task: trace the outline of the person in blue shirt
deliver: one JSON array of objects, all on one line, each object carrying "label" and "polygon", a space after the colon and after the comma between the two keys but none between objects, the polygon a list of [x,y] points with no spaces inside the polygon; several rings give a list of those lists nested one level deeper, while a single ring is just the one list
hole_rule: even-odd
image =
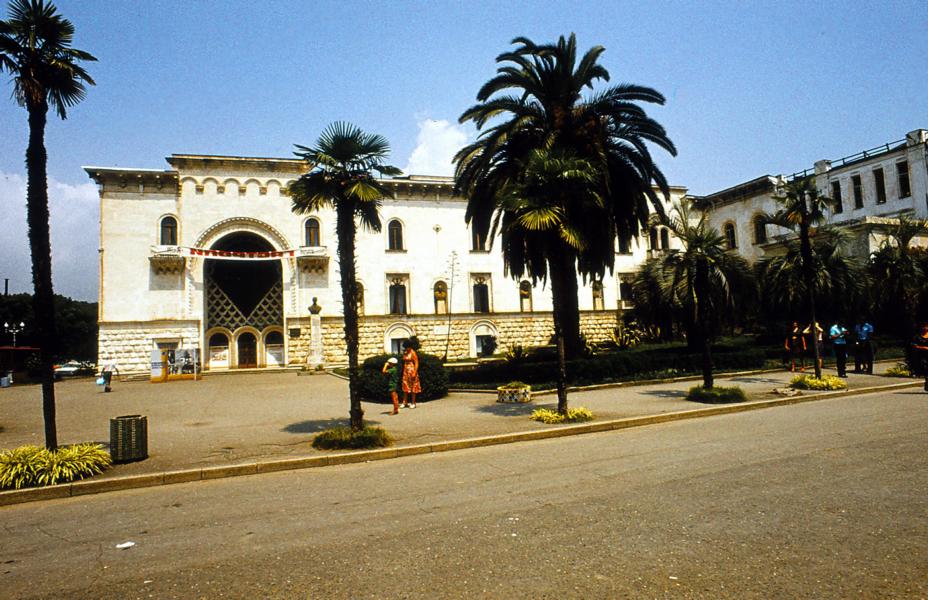
[{"label": "person in blue shirt", "polygon": [[832,341],[836,362],[837,377],[846,378],[847,340],[848,330],[837,322],[830,328],[829,337]]},{"label": "person in blue shirt", "polygon": [[868,374],[873,374],[873,366],[874,354],[871,339],[874,329],[872,325],[864,319],[859,319],[855,327],[856,342],[855,343],[855,373],[859,373],[864,372]]}]

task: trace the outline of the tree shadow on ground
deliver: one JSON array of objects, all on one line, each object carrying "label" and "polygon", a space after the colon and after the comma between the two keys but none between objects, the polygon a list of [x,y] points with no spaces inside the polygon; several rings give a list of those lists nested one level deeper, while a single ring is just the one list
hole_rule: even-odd
[{"label": "tree shadow on ground", "polygon": [[757,383],[778,384],[782,383],[782,380],[768,377],[737,377],[733,378],[730,378],[724,381],[742,383]]},{"label": "tree shadow on ground", "polygon": [[[322,431],[336,427],[347,427],[351,424],[348,418],[340,418],[336,419],[327,419],[309,420],[292,423],[282,428],[281,431],[296,434],[301,434],[318,433]],[[364,418],[365,425],[380,425],[380,421],[373,420]]]},{"label": "tree shadow on ground", "polygon": [[494,402],[491,404],[487,404],[478,406],[473,409],[474,411],[498,416],[509,417],[525,417],[531,414],[540,405],[533,402],[527,403],[504,403]]},{"label": "tree shadow on ground", "polygon": [[641,392],[642,394],[664,398],[678,398],[682,399],[686,397],[687,392],[682,390],[650,390]]}]

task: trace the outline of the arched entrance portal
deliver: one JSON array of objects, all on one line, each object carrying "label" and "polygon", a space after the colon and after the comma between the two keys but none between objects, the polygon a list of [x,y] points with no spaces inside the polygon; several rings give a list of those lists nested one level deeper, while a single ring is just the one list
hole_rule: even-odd
[{"label": "arched entrance portal", "polygon": [[[264,366],[262,341],[254,332],[261,332],[271,328],[283,328],[283,293],[282,270],[280,259],[259,260],[238,260],[206,259],[204,265],[206,304],[206,331],[220,329],[231,332],[235,351],[233,356],[229,356],[228,367],[249,368]],[[236,232],[224,236],[212,245],[212,249],[239,252],[256,252],[273,251],[274,247],[259,235],[248,232]]]},{"label": "arched entrance portal", "polygon": [[240,368],[253,368],[257,367],[257,340],[253,333],[247,331],[240,334],[237,340],[237,366]]}]

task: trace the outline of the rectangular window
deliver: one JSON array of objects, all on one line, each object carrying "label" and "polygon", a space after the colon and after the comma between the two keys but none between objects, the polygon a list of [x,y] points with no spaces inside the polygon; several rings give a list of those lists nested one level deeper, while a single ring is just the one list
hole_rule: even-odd
[{"label": "rectangular window", "polygon": [[907,161],[897,162],[896,164],[898,187],[898,198],[907,198],[911,196],[911,192],[908,166]]},{"label": "rectangular window", "polygon": [[489,277],[485,275],[472,276],[473,302],[474,313],[490,313],[489,290]]},{"label": "rectangular window", "polygon": [[854,205],[855,209],[862,209],[864,204],[863,200],[862,183],[860,175],[852,175],[852,184],[854,200]]},{"label": "rectangular window", "polygon": [[839,181],[832,181],[831,184],[832,190],[833,210],[834,214],[841,214],[843,211],[843,204],[841,194],[841,186]]},{"label": "rectangular window", "polygon": [[876,204],[884,204],[886,201],[886,194],[884,173],[882,168],[873,169],[874,182],[876,197]]},{"label": "rectangular window", "polygon": [[389,313],[396,315],[404,315],[408,314],[407,301],[407,288],[408,278],[404,276],[393,276],[389,278]]},{"label": "rectangular window", "polygon": [[485,239],[480,234],[476,227],[476,223],[472,223],[472,252],[486,252]]},{"label": "rectangular window", "polygon": [[628,274],[624,274],[619,276],[619,305],[623,308],[627,308],[631,306],[632,296],[632,290],[631,281],[634,275]]},{"label": "rectangular window", "polygon": [[621,254],[630,254],[630,240],[623,237],[619,235],[618,246],[618,252]]}]

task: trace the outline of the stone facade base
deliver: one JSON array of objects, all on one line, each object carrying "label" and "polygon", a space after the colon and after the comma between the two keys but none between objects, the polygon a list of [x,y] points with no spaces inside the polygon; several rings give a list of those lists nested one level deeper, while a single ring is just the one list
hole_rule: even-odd
[{"label": "stone facade base", "polygon": [[[359,326],[359,355],[361,359],[389,351],[391,338],[404,338],[416,335],[422,344],[422,352],[444,357],[446,346],[449,360],[476,357],[476,335],[493,335],[497,338],[498,352],[507,352],[513,345],[536,346],[548,344],[553,334],[553,322],[551,313],[505,313],[453,315],[449,325],[448,316],[363,316]],[[342,364],[347,362],[344,339],[343,320],[339,317],[322,317],[323,352],[326,364]],[[618,323],[618,313],[610,311],[587,311],[581,313],[581,331],[589,342],[601,342],[611,339],[611,333]],[[298,339],[290,338],[289,361],[293,364],[304,364],[309,354],[310,337],[301,335]],[[302,331],[308,331],[309,319],[299,325]]]},{"label": "stone facade base", "polygon": [[[453,360],[477,357],[478,337],[491,335],[497,338],[497,352],[506,352],[514,345],[537,346],[548,344],[553,334],[553,322],[551,312],[452,315],[450,322],[446,316],[437,315],[397,317],[393,316],[363,316],[359,328],[359,355],[361,359],[389,352],[392,340],[418,336],[424,352],[444,357],[447,346],[448,358]],[[176,343],[181,347],[200,347],[200,323],[196,321],[100,323],[98,342],[100,364],[115,362],[121,373],[140,373],[150,371],[151,352],[158,343]],[[312,338],[310,317],[286,320],[287,363],[291,365],[307,365],[311,356]],[[320,330],[324,365],[347,364],[342,317],[322,317]],[[589,342],[608,341],[618,322],[618,313],[610,311],[587,311],[580,314],[581,331]]]},{"label": "stone facade base", "polygon": [[151,352],[158,342],[177,343],[179,347],[199,347],[199,321],[171,321],[155,322],[142,322],[100,323],[98,337],[98,361],[102,366],[113,361],[121,373],[134,373],[149,372],[151,368]]}]

